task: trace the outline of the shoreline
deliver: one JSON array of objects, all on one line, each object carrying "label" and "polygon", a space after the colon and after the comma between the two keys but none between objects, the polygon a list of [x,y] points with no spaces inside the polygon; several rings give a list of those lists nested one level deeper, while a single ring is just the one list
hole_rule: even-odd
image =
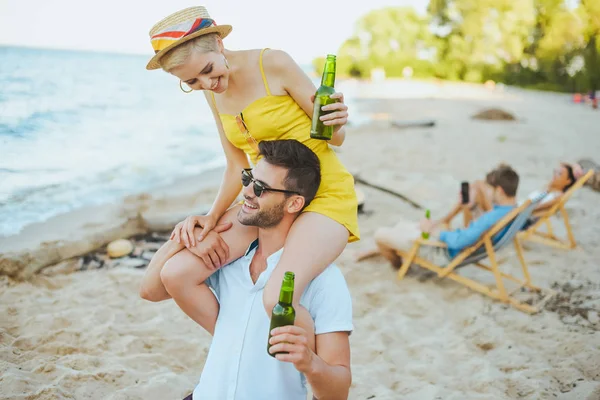
[{"label": "shoreline", "polygon": [[0,275],[6,275],[18,279],[27,279],[43,268],[91,252],[115,240],[149,232],[172,229],[174,225],[193,213],[201,213],[209,210],[220,183],[224,168],[218,167],[203,172],[195,176],[180,178],[170,184],[137,194],[124,197],[117,202],[79,208],[50,218],[44,222],[27,225],[19,234],[0,237]]}]

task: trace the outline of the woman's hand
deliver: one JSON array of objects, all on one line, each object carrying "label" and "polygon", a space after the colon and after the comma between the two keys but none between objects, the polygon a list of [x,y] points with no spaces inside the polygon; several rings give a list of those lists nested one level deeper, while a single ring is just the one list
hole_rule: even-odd
[{"label": "woman's hand", "polygon": [[194,236],[194,228],[197,226],[204,228],[197,239],[199,242],[216,226],[217,220],[216,218],[210,215],[204,216],[190,216],[176,225],[171,235],[170,239],[180,244],[182,240],[188,249],[196,245],[196,239]]},{"label": "woman's hand", "polygon": [[[336,99],[336,102],[322,107],[322,110],[330,112],[331,113],[321,116],[320,119],[324,125],[329,126],[334,125],[334,134],[338,131],[347,123],[348,119],[348,108],[344,101],[344,96],[341,92],[337,92],[329,96],[333,99]],[[314,94],[312,97],[312,101],[314,104]]]},{"label": "woman's hand", "polygon": [[202,259],[206,267],[215,270],[225,265],[225,264],[229,258],[229,247],[219,234],[230,229],[234,225],[230,222],[226,222],[215,226],[211,231],[206,234],[205,238],[190,250],[193,254]]}]

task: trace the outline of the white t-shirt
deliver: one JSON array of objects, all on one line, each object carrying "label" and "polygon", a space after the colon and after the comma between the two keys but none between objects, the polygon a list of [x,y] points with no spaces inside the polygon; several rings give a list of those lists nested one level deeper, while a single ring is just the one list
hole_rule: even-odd
[{"label": "white t-shirt", "polygon": [[[541,205],[552,201],[556,199],[562,195],[562,193],[557,191],[547,192],[539,190],[537,190],[532,192],[528,195],[527,200],[533,200],[544,193],[546,193],[544,197],[542,199],[539,204]],[[521,204],[525,201],[521,201],[517,204]]]},{"label": "white t-shirt", "polygon": [[[251,279],[249,269],[256,247],[257,241],[250,246],[245,256],[214,273],[207,282],[218,298],[220,306],[213,339],[200,380],[193,393],[193,398],[200,400],[273,400],[277,399],[294,400],[305,400],[307,396],[306,380],[303,374],[297,371],[292,363],[278,361],[267,353],[267,345],[270,322],[263,305],[263,288],[279,260],[283,249],[267,258],[267,267],[258,278],[255,285]],[[353,329],[351,296],[341,271],[336,267],[331,265],[308,285],[299,302],[310,312],[314,321],[316,334],[346,331],[350,333]]]}]

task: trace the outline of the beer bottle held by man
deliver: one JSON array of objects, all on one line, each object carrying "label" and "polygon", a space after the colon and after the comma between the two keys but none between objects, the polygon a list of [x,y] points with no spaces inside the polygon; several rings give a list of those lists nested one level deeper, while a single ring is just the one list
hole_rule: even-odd
[{"label": "beer bottle held by man", "polygon": [[267,351],[273,358],[277,354],[288,354],[285,352],[279,352],[272,355],[269,351],[271,347],[270,341],[271,337],[271,331],[276,328],[288,325],[294,325],[295,319],[295,310],[292,305],[294,289],[294,281],[295,277],[294,272],[285,272],[280,292],[279,301],[274,307],[272,311],[271,323],[270,324]]},{"label": "beer bottle held by man", "polygon": [[[428,240],[430,236],[430,233],[428,232],[422,232],[422,238]],[[427,209],[425,214],[425,218],[428,220],[430,220],[431,214],[429,209]]]}]

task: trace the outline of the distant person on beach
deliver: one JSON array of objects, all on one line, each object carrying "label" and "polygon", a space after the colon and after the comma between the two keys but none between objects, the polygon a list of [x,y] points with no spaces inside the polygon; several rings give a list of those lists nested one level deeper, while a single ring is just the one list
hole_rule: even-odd
[{"label": "distant person on beach", "polygon": [[[476,181],[470,185],[469,202],[466,207],[467,215],[465,221],[465,225],[471,222],[472,218],[489,211],[493,209],[494,184],[494,180],[499,171],[505,168],[512,168],[506,164],[501,164],[487,174],[485,181]],[[563,193],[567,191],[576,181],[573,168],[570,164],[562,163],[553,171],[553,177],[543,190],[546,193],[534,211],[541,211],[550,208],[560,200]],[[447,215],[435,222],[435,225],[448,226],[457,215],[465,211],[460,198],[457,203]],[[536,190],[527,196],[528,199],[533,199],[542,194],[542,190]]]},{"label": "distant person on beach", "polygon": [[[280,285],[285,271],[292,271],[296,275],[294,302],[298,312],[298,322],[309,330],[311,323],[310,315],[297,302],[308,284],[341,254],[347,243],[359,240],[356,196],[353,177],[345,168],[329,145],[340,146],[344,141],[348,114],[342,93],[331,95],[339,101],[322,108],[332,112],[321,118],[325,125],[335,126],[333,138],[329,141],[310,139],[310,131],[315,87],[311,80],[288,54],[280,50],[251,50],[231,51],[224,47],[223,40],[233,29],[228,25],[217,25],[204,7],[198,6],[179,11],[158,22],[149,33],[155,54],[146,67],[150,70],[161,68],[178,79],[181,90],[187,93],[202,91],[212,111],[227,161],[226,168],[218,194],[208,214],[190,216],[176,226],[169,241],[157,252],[152,261],[163,265],[176,254],[178,262],[169,262],[161,273],[169,295],[178,303],[195,303],[201,296],[201,285],[215,270],[242,256],[247,246],[257,238],[257,228],[234,224],[230,231],[208,236],[218,226],[235,220],[242,205],[232,205],[242,188],[239,177],[241,172],[257,162],[259,143],[264,140],[295,139],[308,146],[320,158],[322,178],[317,196],[295,221],[287,240],[285,250],[264,290],[264,306],[269,316],[278,299]],[[196,226],[204,228],[198,236],[193,233]],[[193,312],[182,307],[183,311],[196,320]]]},{"label": "distant person on beach", "polygon": [[[197,388],[185,399],[306,399],[307,393],[305,382],[309,383],[315,398],[347,399],[351,381],[349,333],[353,330],[351,297],[343,275],[337,267],[330,265],[307,285],[301,296],[301,303],[307,309],[314,320],[314,334],[294,324],[273,330],[271,353],[287,352],[274,358],[267,353],[267,346],[270,322],[262,303],[262,296],[266,283],[282,256],[284,244],[296,220],[316,196],[321,177],[319,159],[309,148],[295,140],[261,141],[259,145],[261,158],[254,169],[245,172],[243,195],[245,204],[238,208],[236,220],[240,225],[258,228],[258,238],[246,250],[242,257],[211,275],[205,283],[197,285],[202,297],[199,302],[186,305],[195,309],[199,323],[214,337]],[[165,290],[160,279],[160,265],[149,266],[144,279],[147,290]],[[180,252],[171,259],[169,263],[188,257]],[[198,226],[196,235],[202,230]],[[212,231],[207,235],[217,235]]]},{"label": "distant person on beach", "polygon": [[504,166],[498,169],[493,180],[493,208],[472,221],[467,228],[452,230],[441,230],[439,224],[429,220],[424,220],[419,224],[412,222],[402,221],[392,228],[382,227],[375,232],[375,240],[379,253],[388,259],[394,267],[400,268],[403,259],[397,254],[396,250],[409,251],[414,241],[421,236],[422,232],[429,232],[431,240],[439,240],[447,245],[449,254],[452,258],[465,248],[473,244],[489,229],[493,226],[516,206],[516,197],[519,181],[519,175],[509,166]]}]

